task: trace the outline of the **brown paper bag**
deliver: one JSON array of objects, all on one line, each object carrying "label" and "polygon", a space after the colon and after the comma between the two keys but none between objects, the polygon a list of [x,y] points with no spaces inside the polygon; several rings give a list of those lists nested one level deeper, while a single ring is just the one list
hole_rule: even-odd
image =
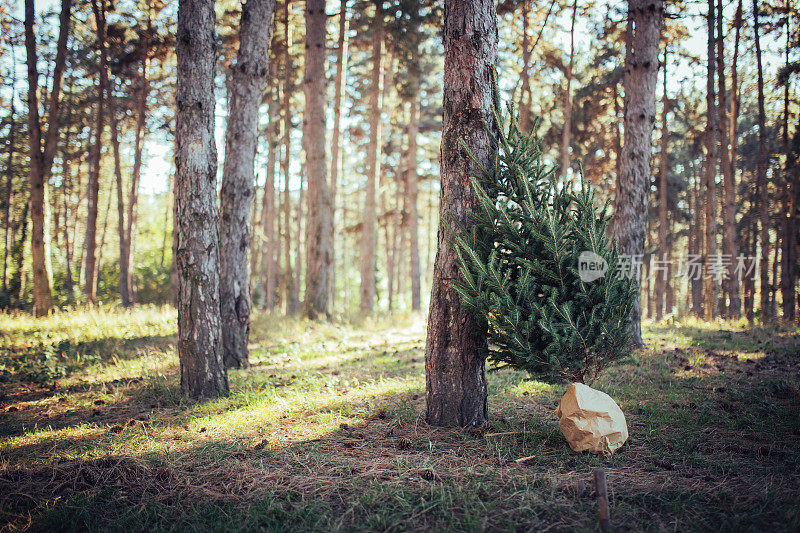
[{"label": "brown paper bag", "polygon": [[613,454],[628,438],[628,430],[624,414],[612,398],[603,392],[591,388],[581,383],[572,383],[562,398],[555,414],[560,418],[559,427],[573,450],[577,452],[589,451],[593,453]]}]

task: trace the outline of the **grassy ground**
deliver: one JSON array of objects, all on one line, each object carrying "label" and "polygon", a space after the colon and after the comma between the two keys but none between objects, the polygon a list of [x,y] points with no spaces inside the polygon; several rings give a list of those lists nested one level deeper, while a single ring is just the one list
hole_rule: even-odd
[{"label": "grassy ground", "polygon": [[647,328],[647,349],[611,368],[594,384],[616,399],[626,414],[631,438],[613,458],[572,454],[560,433],[553,410],[564,388],[531,381],[513,370],[489,373],[491,426],[478,429],[435,429],[424,424],[424,322],[416,315],[354,326],[256,318],[252,329],[252,370],[232,372],[230,398],[195,404],[182,398],[177,385],[174,314],[170,309],[144,308],[129,312],[108,309],[59,314],[45,320],[0,315],[0,529],[9,530],[352,530],[593,530],[597,508],[591,491],[577,491],[580,481],[590,487],[591,468],[603,465],[608,473],[614,527],[623,530],[799,530],[800,523],[800,377],[800,335],[797,330],[748,330],[736,325],[691,323]]}]

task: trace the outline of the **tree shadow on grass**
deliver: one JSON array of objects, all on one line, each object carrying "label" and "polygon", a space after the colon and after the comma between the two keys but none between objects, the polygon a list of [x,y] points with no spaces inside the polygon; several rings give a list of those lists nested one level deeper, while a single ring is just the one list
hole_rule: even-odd
[{"label": "tree shadow on grass", "polygon": [[[739,360],[715,345],[711,354],[686,349],[638,354],[639,361],[610,370],[598,386],[616,397],[628,417],[632,439],[612,458],[571,454],[548,413],[551,395],[496,393],[491,400],[493,425],[482,429],[439,429],[426,426],[419,416],[424,402],[417,381],[392,392],[371,392],[372,381],[360,394],[354,379],[367,367],[375,380],[391,358],[372,352],[365,361],[345,360],[331,389],[319,398],[321,384],[291,374],[298,369],[275,365],[232,375],[234,392],[229,399],[198,403],[182,401],[175,385],[155,387],[143,382],[118,391],[114,404],[82,406],[81,418],[97,407],[104,416],[89,428],[73,422],[27,443],[24,438],[4,448],[0,482],[0,519],[21,525],[31,516],[31,529],[330,530],[453,530],[588,529],[594,525],[595,502],[576,491],[577,481],[588,481],[592,467],[605,466],[611,483],[613,521],[622,529],[765,529],[792,531],[800,525],[796,503],[800,494],[795,478],[800,459],[794,443],[800,434],[796,415],[799,397],[769,388],[790,355],[780,354],[775,367]],[[493,390],[510,377],[500,372],[489,377]],[[123,424],[136,411],[150,414],[144,422]],[[402,364],[408,378],[420,371]],[[324,373],[323,368],[312,363],[310,371]],[[301,402],[303,394],[319,399]],[[533,456],[520,464],[514,459]]]},{"label": "tree shadow on grass", "polygon": [[765,328],[757,327],[741,330],[721,329],[711,329],[688,325],[686,326],[649,326],[646,331],[651,335],[663,337],[668,339],[677,335],[682,335],[691,339],[693,344],[707,350],[731,352],[756,353],[763,353],[771,355],[797,354],[800,350],[800,332],[795,328]]},{"label": "tree shadow on grass", "polygon": [[[86,341],[63,340],[0,348],[0,360],[5,368],[0,375],[0,401],[24,401],[36,398],[30,395],[33,391],[41,397],[56,390],[56,381],[85,371],[92,366],[108,367],[122,361],[128,361],[139,358],[148,353],[165,353],[174,349],[176,339],[175,335],[154,335],[135,337],[108,337]],[[35,385],[39,387],[19,387],[19,383]],[[78,388],[85,385],[77,384]]]},{"label": "tree shadow on grass", "polygon": [[[595,510],[592,492],[577,493],[577,481],[587,481],[591,466],[605,466],[609,473],[615,524],[624,529],[646,529],[660,526],[681,529],[712,529],[721,524],[737,527],[769,526],[776,530],[792,530],[798,519],[794,504],[798,489],[787,475],[772,475],[769,490],[743,491],[751,478],[728,474],[724,482],[704,480],[702,468],[647,469],[641,462],[642,444],[611,459],[571,454],[562,443],[541,448],[542,462],[505,462],[496,457],[485,433],[476,430],[430,428],[423,423],[396,423],[394,415],[379,410],[366,419],[291,442],[273,441],[277,428],[262,441],[218,436],[210,429],[205,438],[168,451],[130,451],[92,459],[64,460],[36,467],[6,467],[0,471],[0,519],[16,525],[28,523],[32,530],[60,529],[89,530],[121,529],[174,530],[334,530],[363,531],[386,530],[524,530],[592,528]],[[534,430],[521,438],[537,440],[541,435]],[[343,409],[343,402],[333,402],[325,407]],[[394,396],[382,396],[377,403],[390,403]],[[78,449],[88,442],[75,442]]]}]

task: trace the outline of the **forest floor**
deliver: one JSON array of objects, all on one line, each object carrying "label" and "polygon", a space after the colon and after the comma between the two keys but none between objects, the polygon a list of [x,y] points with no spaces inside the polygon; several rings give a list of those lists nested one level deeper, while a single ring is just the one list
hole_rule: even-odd
[{"label": "forest floor", "polygon": [[601,465],[607,470],[614,528],[621,530],[758,530],[797,531],[800,527],[800,332],[796,329],[748,329],[739,325],[690,323],[646,327],[646,349],[608,369],[595,385],[616,399],[627,416],[631,439],[611,458],[572,453],[559,430],[553,411],[565,388],[527,380],[522,373],[506,370],[489,373],[490,426],[475,429],[436,429],[424,423],[424,320],[419,316],[392,317],[353,325],[255,317],[252,331],[251,370],[230,372],[231,396],[198,404],[182,398],[178,385],[174,311],[165,307],[130,310],[98,309],[59,314],[39,322],[22,315],[0,315],[0,530],[290,530],[294,531],[521,530],[594,530],[597,526],[590,470]]}]

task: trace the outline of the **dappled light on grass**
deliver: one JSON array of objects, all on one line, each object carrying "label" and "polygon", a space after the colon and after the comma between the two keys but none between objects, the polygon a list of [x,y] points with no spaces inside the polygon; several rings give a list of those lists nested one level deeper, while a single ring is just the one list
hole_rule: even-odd
[{"label": "dappled light on grass", "polygon": [[[251,338],[252,369],[230,371],[231,395],[214,401],[191,402],[180,394],[170,310],[146,308],[98,315],[90,311],[76,313],[76,326],[65,316],[53,317],[48,330],[55,341],[28,342],[24,325],[3,336],[5,375],[0,423],[0,518],[15,524],[53,525],[71,519],[87,528],[161,529],[202,523],[209,529],[272,527],[306,531],[337,530],[588,528],[594,523],[594,500],[578,496],[574,488],[596,465],[606,467],[612,488],[615,523],[624,529],[714,528],[721,524],[772,524],[778,530],[798,521],[793,504],[799,496],[792,474],[799,460],[794,444],[800,432],[800,387],[796,373],[800,336],[796,330],[759,330],[691,324],[651,325],[645,329],[646,348],[614,364],[593,385],[617,399],[627,418],[631,438],[612,458],[573,454],[566,445],[553,412],[566,387],[527,379],[527,374],[507,369],[488,373],[490,426],[467,429],[431,428],[424,423],[424,321],[418,314],[352,325],[255,316]],[[66,374],[32,383],[25,373],[15,374],[9,360],[70,338],[58,357]],[[749,490],[767,478],[771,483],[761,491]]]}]

